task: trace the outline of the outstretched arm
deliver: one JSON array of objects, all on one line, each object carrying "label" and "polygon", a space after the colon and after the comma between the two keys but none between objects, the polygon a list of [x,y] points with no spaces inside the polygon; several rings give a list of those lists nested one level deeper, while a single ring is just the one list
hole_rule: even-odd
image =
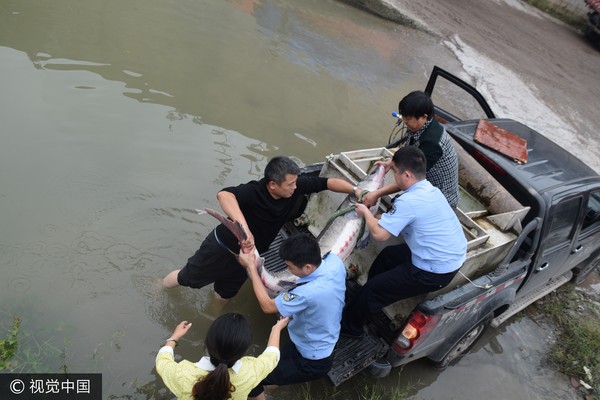
[{"label": "outstretched arm", "polygon": [[173,348],[176,346],[178,341],[188,332],[192,325],[192,323],[187,321],[183,321],[178,324],[173,332],[170,337],[166,342],[166,345]]},{"label": "outstretched arm", "polygon": [[385,185],[379,189],[366,193],[363,197],[362,202],[368,207],[372,206],[378,199],[386,195],[392,194],[400,191],[401,189],[397,183],[392,182]]},{"label": "outstretched arm", "polygon": [[289,321],[289,317],[280,317],[273,327],[272,327],[270,335],[268,340],[267,347],[272,346],[280,348],[280,334],[283,329],[287,326]]},{"label": "outstretched arm", "polygon": [[358,189],[354,191],[355,186],[347,181],[342,179],[336,178],[328,178],[327,183],[327,189],[335,192],[342,193],[354,194],[358,196],[360,194]]},{"label": "outstretched arm", "polygon": [[248,272],[249,277],[252,283],[253,290],[261,308],[266,314],[273,314],[278,312],[278,310],[274,300],[270,298],[263,284],[256,268],[255,259],[255,253],[245,254],[240,251],[239,258],[239,262]]},{"label": "outstretched arm", "polygon": [[378,224],[379,219],[375,217],[364,204],[356,204],[356,212],[365,218],[366,225],[373,238],[378,241],[384,241],[388,239],[392,236],[390,232],[383,228]]}]

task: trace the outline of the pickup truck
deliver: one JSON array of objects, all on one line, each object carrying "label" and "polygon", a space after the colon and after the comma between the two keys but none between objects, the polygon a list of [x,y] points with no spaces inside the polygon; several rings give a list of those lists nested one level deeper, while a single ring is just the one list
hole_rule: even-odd
[{"label": "pickup truck", "polygon": [[[441,68],[435,66],[424,91],[433,97],[436,105],[435,116],[444,126],[453,139],[459,158],[459,175],[461,199],[456,211],[468,243],[466,260],[451,284],[441,290],[394,303],[372,317],[368,324],[368,333],[360,339],[340,338],[334,353],[334,365],[327,377],[336,386],[362,371],[374,377],[384,377],[395,367],[426,357],[438,368],[444,368],[456,361],[469,349],[489,326],[496,327],[527,306],[569,281],[579,283],[600,264],[600,176],[587,165],[539,133],[517,121],[496,117],[483,97],[475,88]],[[309,232],[317,237],[324,224],[346,197],[341,194],[326,191],[310,196],[298,207],[297,218],[286,225],[265,256],[267,269],[275,271],[285,268],[277,256],[277,249],[283,238],[297,231]],[[330,177],[341,177],[356,184],[366,175],[373,162],[391,155],[401,140],[394,140],[391,134],[388,145],[380,148],[356,150],[328,156],[324,162],[304,168],[302,173]],[[526,141],[527,162],[519,162],[475,141],[474,136],[481,119],[507,131]],[[351,297],[358,285],[364,284],[372,260],[384,246],[399,242],[400,238],[393,238],[383,243],[372,240],[363,249],[355,249],[346,261],[349,277],[346,295]],[[483,118],[466,119],[438,106],[434,96],[437,85],[444,96],[452,95],[452,104],[458,104],[458,94],[465,94]],[[381,199],[380,210],[385,212],[392,202],[390,197]]]}]

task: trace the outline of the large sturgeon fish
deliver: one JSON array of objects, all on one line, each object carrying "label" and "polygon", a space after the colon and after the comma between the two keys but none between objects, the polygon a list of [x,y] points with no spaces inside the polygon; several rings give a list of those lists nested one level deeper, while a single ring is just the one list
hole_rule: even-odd
[{"label": "large sturgeon fish", "polygon": [[[364,227],[362,218],[354,211],[353,206],[356,200],[355,195],[348,195],[335,213],[336,217],[331,219],[322,230],[318,238],[319,244],[323,255],[329,252],[337,255],[344,261],[348,258],[357,244],[360,234]],[[295,282],[298,278],[287,270],[276,272],[271,272],[264,268],[264,259],[254,247],[256,265],[263,284],[271,296],[295,288]],[[233,233],[240,243],[246,239],[247,235],[240,223],[232,220],[215,210],[207,208],[203,210],[197,210],[199,214],[207,213],[218,220]],[[369,174],[356,186],[363,191],[373,191],[382,187],[384,183],[385,169],[382,165],[377,164]],[[374,214],[377,210],[378,202],[369,209]]]},{"label": "large sturgeon fish", "polygon": [[[354,204],[356,200],[355,196],[349,195],[342,203],[339,207],[333,218],[327,223],[317,238],[323,255],[329,252],[338,255],[344,262],[352,252],[357,244],[360,234],[365,229],[364,224],[364,219],[357,214],[354,210]],[[382,165],[376,164],[372,170],[357,186],[362,192],[367,191],[371,192],[382,187],[384,183],[385,169]],[[375,214],[379,201],[370,208],[371,213]]]}]

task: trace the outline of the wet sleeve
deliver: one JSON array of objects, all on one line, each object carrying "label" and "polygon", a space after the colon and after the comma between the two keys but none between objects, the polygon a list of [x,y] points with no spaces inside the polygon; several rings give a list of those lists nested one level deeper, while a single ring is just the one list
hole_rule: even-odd
[{"label": "wet sleeve", "polygon": [[174,395],[178,397],[183,393],[183,391],[179,383],[178,375],[179,367],[178,363],[174,359],[173,349],[169,346],[164,346],[158,352],[155,363],[156,365],[156,370],[163,380],[165,384]]}]

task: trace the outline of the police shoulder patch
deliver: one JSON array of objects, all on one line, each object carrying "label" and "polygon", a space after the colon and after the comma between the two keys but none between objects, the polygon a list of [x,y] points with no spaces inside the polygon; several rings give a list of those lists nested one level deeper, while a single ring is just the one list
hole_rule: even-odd
[{"label": "police shoulder patch", "polygon": [[292,293],[286,292],[285,292],[282,297],[283,297],[283,300],[287,302],[291,301],[297,297],[298,296]]}]

